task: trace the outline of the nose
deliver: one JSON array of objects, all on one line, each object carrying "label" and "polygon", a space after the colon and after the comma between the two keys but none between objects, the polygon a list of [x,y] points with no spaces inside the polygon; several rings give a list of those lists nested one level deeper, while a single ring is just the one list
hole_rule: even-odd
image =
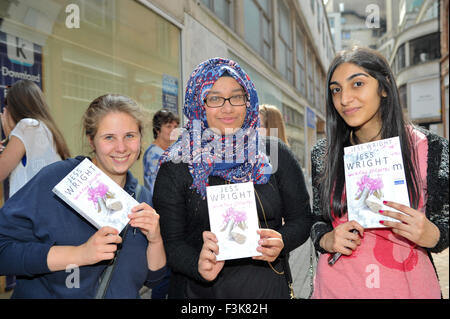
[{"label": "nose", "polygon": [[223,103],[225,104],[221,107],[221,111],[223,112],[230,113],[234,110],[234,108],[231,104],[229,100],[227,100]]},{"label": "nose", "polygon": [[126,144],[124,140],[125,139],[117,139],[115,147],[116,152],[120,153],[124,153],[126,150],[127,149]]},{"label": "nose", "polygon": [[340,96],[341,97],[340,100],[342,101],[340,101],[342,105],[349,105],[352,101],[354,97],[353,96],[352,92],[350,90],[346,90],[342,89]]}]

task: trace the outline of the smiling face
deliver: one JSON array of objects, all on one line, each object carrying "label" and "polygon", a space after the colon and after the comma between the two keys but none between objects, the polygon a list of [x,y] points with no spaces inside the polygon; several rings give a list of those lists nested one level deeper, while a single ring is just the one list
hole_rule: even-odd
[{"label": "smiling face", "polygon": [[[229,101],[226,101],[222,107],[214,108],[209,107],[205,104],[204,106],[208,125],[211,129],[223,135],[232,134],[241,128],[244,122],[246,114],[246,105],[238,106],[232,106]],[[241,85],[232,77],[220,77],[213,85],[207,96],[208,98],[214,96],[226,98],[245,94],[245,92]]]},{"label": "smiling face", "polygon": [[120,185],[125,183],[125,180],[128,169],[132,166],[137,159],[140,153],[141,137],[138,124],[134,118],[128,114],[123,112],[109,112],[99,122],[97,132],[93,139],[89,139],[90,144],[95,151],[95,157],[94,162],[99,168]]},{"label": "smiling face", "polygon": [[370,75],[363,68],[351,63],[344,63],[336,68],[330,80],[329,89],[331,91],[333,103],[336,110],[347,124],[355,129],[355,134],[362,140],[377,136],[380,131],[381,127],[380,105],[381,97],[378,92],[378,81]]}]

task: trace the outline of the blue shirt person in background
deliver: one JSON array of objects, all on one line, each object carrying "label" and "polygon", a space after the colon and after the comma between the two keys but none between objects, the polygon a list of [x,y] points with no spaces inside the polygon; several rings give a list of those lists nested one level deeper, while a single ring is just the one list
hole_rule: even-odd
[{"label": "blue shirt person in background", "polygon": [[152,120],[154,141],[145,152],[143,161],[144,169],[144,182],[146,187],[153,193],[153,188],[159,168],[159,160],[164,151],[176,140],[178,136],[174,136],[171,140],[171,135],[174,129],[178,128],[180,120],[177,115],[174,114],[166,109],[162,109],[156,112]]},{"label": "blue shirt person in background", "polygon": [[[155,113],[152,121],[154,141],[145,152],[143,161],[144,169],[144,179],[145,187],[149,189],[152,194],[159,167],[159,161],[162,154],[177,138],[179,134],[172,134],[174,130],[178,127],[180,121],[177,115],[174,114],[166,109],[162,109]],[[165,299],[168,293],[169,279],[169,271],[167,275],[160,284],[152,289],[152,299]]]}]

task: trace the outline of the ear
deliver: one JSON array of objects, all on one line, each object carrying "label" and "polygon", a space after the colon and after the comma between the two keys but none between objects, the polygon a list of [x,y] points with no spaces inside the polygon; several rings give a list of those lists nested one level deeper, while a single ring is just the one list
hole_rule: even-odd
[{"label": "ear", "polygon": [[91,148],[94,153],[95,151],[95,146],[93,140],[90,136],[87,136],[88,141]]},{"label": "ear", "polygon": [[386,98],[387,96],[387,94],[385,90],[384,90],[381,92],[381,96],[382,98]]}]

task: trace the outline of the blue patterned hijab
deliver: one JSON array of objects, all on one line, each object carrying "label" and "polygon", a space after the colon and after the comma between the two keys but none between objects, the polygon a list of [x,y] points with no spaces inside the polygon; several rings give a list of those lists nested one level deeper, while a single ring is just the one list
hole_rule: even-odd
[{"label": "blue patterned hijab", "polygon": [[[193,71],[187,84],[183,111],[187,121],[178,140],[164,152],[160,160],[161,164],[168,161],[188,163],[190,173],[193,178],[192,188],[205,198],[209,175],[219,176],[231,183],[238,183],[252,181],[256,184],[264,184],[268,182],[271,172],[271,166],[258,135],[259,122],[258,111],[258,99],[254,84],[236,62],[221,58],[213,58],[202,63]],[[233,135],[219,135],[208,128],[204,100],[210,90],[217,79],[224,75],[233,77],[243,88],[247,96],[246,115],[241,129]]]}]

